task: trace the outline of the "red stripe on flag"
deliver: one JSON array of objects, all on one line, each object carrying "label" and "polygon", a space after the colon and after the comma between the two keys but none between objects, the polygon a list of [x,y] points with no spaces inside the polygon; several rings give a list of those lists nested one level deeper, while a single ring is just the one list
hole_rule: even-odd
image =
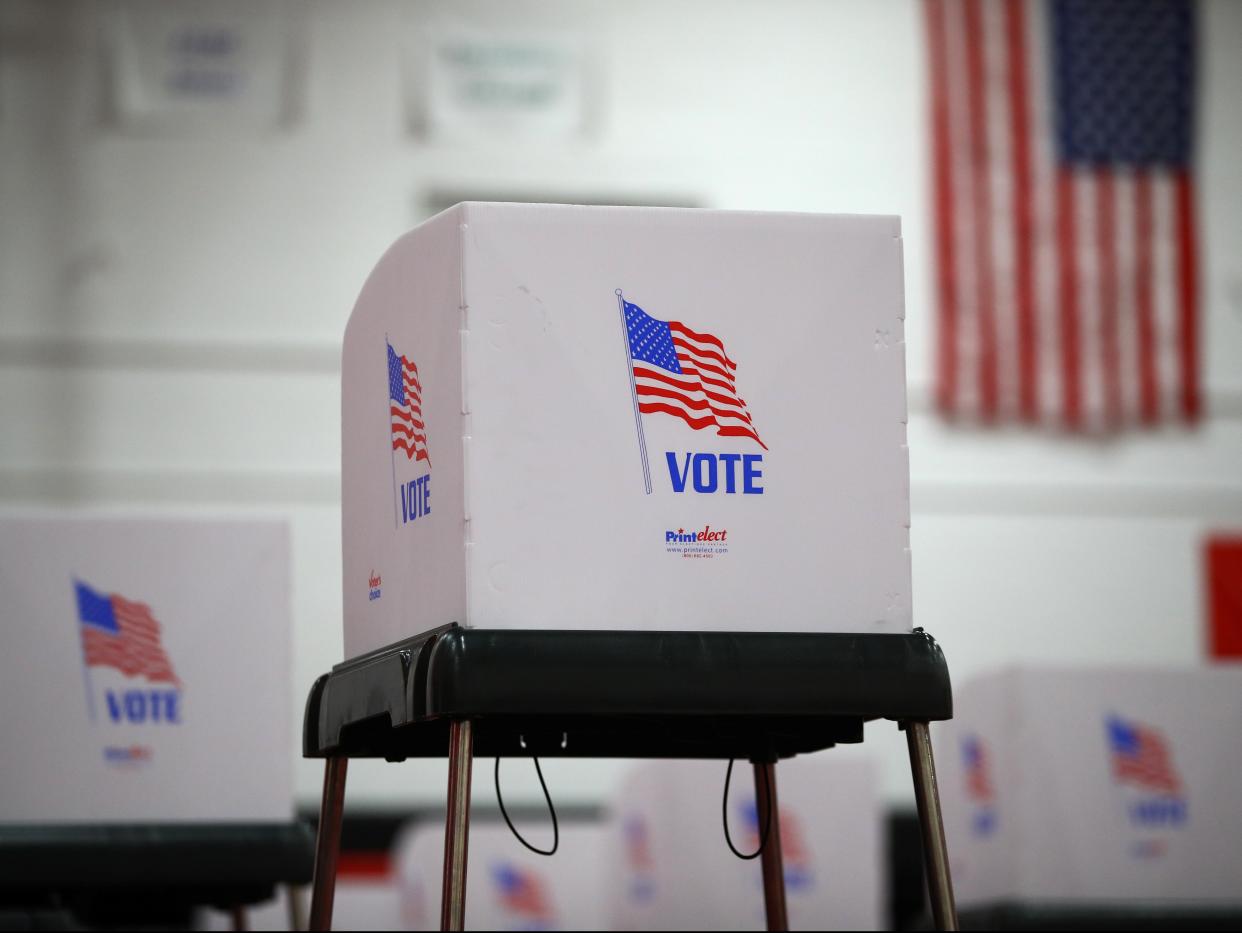
[{"label": "red stripe on flag", "polygon": [[728,381],[731,389],[733,384],[733,378],[732,374],[687,349],[685,345],[674,339],[674,345],[678,352],[679,365],[685,366],[689,365],[704,369]]},{"label": "red stripe on flag", "polygon": [[1137,319],[1138,363],[1140,386],[1140,417],[1145,424],[1154,425],[1158,417],[1158,381],[1155,336],[1153,242],[1153,200],[1151,175],[1145,170],[1140,170],[1136,176],[1135,193],[1136,242],[1135,287]]},{"label": "red stripe on flag", "polygon": [[1034,233],[1030,124],[1024,0],[1007,0],[1005,11],[1006,45],[1008,54],[1009,102],[1013,172],[1013,191],[1019,382],[1019,411],[1023,419],[1032,422],[1038,420],[1039,412],[1037,373],[1037,337],[1035,313],[1033,237]]},{"label": "red stripe on flag", "polygon": [[700,386],[703,380],[696,373],[683,369],[680,375],[662,369],[656,370],[642,367],[635,363],[634,368],[634,375],[637,377],[655,380],[679,387],[688,391],[696,391]]},{"label": "red stripe on flag", "polygon": [[1130,751],[1114,753],[1114,775],[1121,780],[1132,778],[1133,782],[1151,789],[1176,794],[1181,791],[1181,781],[1173,765],[1166,742],[1159,734],[1149,729],[1136,728],[1136,749]]},{"label": "red stripe on flag", "polygon": [[639,409],[641,413],[663,413],[673,415],[680,418],[693,428],[702,429],[716,425],[716,420],[711,417],[694,418],[685,408],[666,404],[662,402],[639,402]]},{"label": "red stripe on flag", "polygon": [[151,616],[151,610],[147,604],[137,601],[133,601],[117,596],[113,596],[114,611],[121,612],[128,612],[135,615],[142,615]]},{"label": "red stripe on flag", "polygon": [[755,440],[764,450],[768,449],[759,437],[753,430],[740,426],[719,426],[717,432],[719,436],[736,437],[746,437]]},{"label": "red stripe on flag", "polygon": [[712,361],[720,366],[721,374],[728,378],[732,378],[732,372],[727,372],[729,368],[736,369],[735,365],[721,354],[709,348],[702,347],[684,339],[674,336],[671,340],[677,349],[695,357],[701,361]]},{"label": "red stripe on flag", "polygon": [[749,437],[759,443],[762,448],[767,449],[756,433],[743,427],[730,427],[720,426],[714,417],[695,418],[686,409],[661,402],[639,402],[639,411],[644,414],[661,413],[675,416],[683,420],[691,427],[697,430],[713,426],[717,428],[717,434],[721,436],[738,436]]},{"label": "red stripe on flag", "polygon": [[402,379],[406,400],[403,405],[390,404],[392,449],[405,451],[408,460],[431,462],[426,446],[426,428],[421,405],[421,386],[417,364],[401,354]]},{"label": "red stripe on flag", "polygon": [[677,360],[677,372],[643,364],[631,357],[630,365],[640,414],[669,414],[679,418],[696,430],[714,427],[719,436],[749,436],[766,449],[753,427],[752,420],[744,402],[736,392],[733,372],[738,366],[728,355],[721,340],[712,334],[696,332],[677,320],[665,323]]},{"label": "red stripe on flag", "polygon": [[1082,424],[1080,354],[1078,328],[1079,322],[1078,272],[1075,212],[1074,178],[1071,169],[1059,168],[1056,177],[1058,285],[1061,341],[1063,396],[1063,417],[1068,428],[1077,429]]},{"label": "red stripe on flag", "polygon": [[426,439],[425,435],[418,434],[411,431],[402,437],[394,437],[394,447],[401,446],[408,450],[418,449],[421,445],[425,444]]},{"label": "red stripe on flag", "polygon": [[652,386],[641,386],[637,386],[637,392],[640,397],[651,397],[674,400],[682,403],[688,408],[698,411],[709,410],[718,416],[734,418],[738,420],[747,420],[744,413],[720,408],[705,399],[693,399],[681,392]]},{"label": "red stripe on flag", "polygon": [[[700,392],[708,399],[737,410],[723,413],[749,422],[753,420],[737,398],[710,391],[699,385],[689,385],[668,375],[662,375],[647,369],[641,369],[636,366],[634,372],[636,377],[658,381],[686,393]],[[636,389],[639,395],[648,394],[663,394],[655,387],[637,384]],[[692,407],[702,407],[697,405]]]},{"label": "red stripe on flag", "polygon": [[954,207],[947,65],[946,9],[944,0],[931,0],[925,5],[930,42],[930,76],[932,107],[932,155],[934,175],[934,199],[936,226],[936,272],[940,325],[937,362],[937,405],[946,416],[956,415],[957,381],[957,295]]},{"label": "red stripe on flag", "polygon": [[405,438],[426,444],[426,434],[418,433],[414,428],[404,425],[393,424],[394,438],[398,434],[403,435]]},{"label": "red stripe on flag", "polygon": [[682,365],[681,368],[683,374],[697,377],[702,383],[714,386],[729,392],[735,392],[735,388],[732,384],[723,382],[705,375],[699,370]]},{"label": "red stripe on flag", "polygon": [[736,363],[728,357],[722,341],[713,335],[695,332],[680,322],[670,320],[669,324],[670,330],[676,332],[701,344],[705,343],[715,347],[719,352],[720,361],[732,369],[736,369]]},{"label": "red stripe on flag", "polygon": [[1202,411],[1198,385],[1198,356],[1196,238],[1196,223],[1194,213],[1194,193],[1189,173],[1184,169],[1175,173],[1177,245],[1178,313],[1180,328],[1180,398],[1183,417],[1190,421],[1196,421]]},{"label": "red stripe on flag", "polygon": [[121,630],[115,635],[90,627],[83,627],[82,638],[86,666],[104,666],[114,668],[127,676],[142,675],[151,683],[165,682],[177,685],[178,681],[168,659],[159,645],[135,644],[122,624]]},{"label": "red stripe on flag", "polygon": [[1119,302],[1115,196],[1113,169],[1103,166],[1095,171],[1096,207],[1097,211],[1096,242],[1100,266],[1099,287],[1100,315],[1100,351],[1103,370],[1104,402],[1105,419],[1111,427],[1118,427],[1121,421],[1122,401],[1119,337]]},{"label": "red stripe on flag", "polygon": [[422,444],[416,441],[412,444],[403,438],[393,438],[393,450],[405,450],[408,459],[419,460],[425,460],[430,464],[429,456]]},{"label": "red stripe on flag", "polygon": [[[658,373],[645,367],[640,368],[636,363],[634,371],[635,375],[668,383],[689,391],[699,391],[710,397],[714,397],[740,408],[745,408],[744,402],[737,394],[733,387],[714,380],[704,378],[696,369],[683,367],[680,376],[667,371]],[[721,390],[716,392],[706,388],[705,382]]]},{"label": "red stripe on flag", "polygon": [[681,375],[676,375],[670,371],[660,370],[654,370],[634,363],[634,376],[659,381],[693,391],[699,387],[700,380],[696,378],[691,378],[684,369]]},{"label": "red stripe on flag", "polygon": [[981,416],[986,420],[993,420],[997,414],[998,393],[997,344],[991,214],[990,166],[988,155],[985,95],[984,48],[981,0],[965,0],[965,17],[967,50],[968,100],[972,178],[973,230],[978,325],[980,342],[979,373],[981,400]]},{"label": "red stripe on flag", "polygon": [[[416,416],[415,412],[396,408],[393,408],[391,413],[394,418],[399,418],[401,422],[421,428],[425,426],[421,419]],[[394,430],[399,426],[394,422]],[[416,413],[421,415],[421,410]]]}]

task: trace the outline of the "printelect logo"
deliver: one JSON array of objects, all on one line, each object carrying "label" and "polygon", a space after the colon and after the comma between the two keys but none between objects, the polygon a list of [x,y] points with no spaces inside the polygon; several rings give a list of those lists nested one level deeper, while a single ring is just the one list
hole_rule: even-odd
[{"label": "printelect logo", "polygon": [[686,532],[684,528],[680,528],[675,531],[666,531],[666,543],[693,543],[716,542],[726,543],[728,530],[714,530],[708,525],[703,530]]},{"label": "printelect logo", "polygon": [[708,524],[701,529],[687,529],[681,526],[675,530],[666,530],[664,544],[666,553],[688,559],[710,559],[728,554],[730,543],[728,529],[714,529]]}]

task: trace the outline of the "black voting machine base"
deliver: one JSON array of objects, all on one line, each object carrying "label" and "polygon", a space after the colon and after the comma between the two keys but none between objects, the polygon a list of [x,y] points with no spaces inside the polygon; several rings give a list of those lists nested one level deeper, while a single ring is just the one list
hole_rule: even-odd
[{"label": "black voting machine base", "polygon": [[[595,757],[749,759],[754,765],[760,812],[777,811],[776,761],[862,739],[865,721],[891,719],[907,730],[934,920],[940,928],[955,929],[956,922],[927,725],[953,716],[950,677],[940,646],[920,628],[909,634],[826,633],[506,630],[474,629],[451,624],[339,664],[315,682],[306,701],[304,757],[326,759],[312,898],[311,930],[330,929],[348,758],[450,758],[441,929],[463,930],[471,764],[473,757]],[[768,929],[787,929],[778,823],[762,855]]]},{"label": "black voting machine base", "polygon": [[272,898],[278,885],[305,885],[311,878],[315,839],[306,823],[25,825],[0,826],[0,929],[51,929],[105,927],[189,928],[195,907],[212,907],[231,912]]}]

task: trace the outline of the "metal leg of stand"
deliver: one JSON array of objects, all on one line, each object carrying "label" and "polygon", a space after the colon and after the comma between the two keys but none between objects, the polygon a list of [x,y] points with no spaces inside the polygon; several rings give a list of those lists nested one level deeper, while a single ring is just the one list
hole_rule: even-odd
[{"label": "metal leg of stand", "polygon": [[933,918],[936,927],[941,930],[955,931],[959,929],[940,806],[928,722],[911,722],[905,725],[923,844],[926,873]]},{"label": "metal leg of stand", "polygon": [[301,886],[287,885],[285,889],[288,911],[289,925],[290,931],[303,931],[306,927],[306,920],[303,899],[303,890]]},{"label": "metal leg of stand", "polygon": [[775,762],[753,762],[757,811],[761,837],[766,819],[770,821],[761,857],[767,931],[788,931],[788,923],[775,768]]},{"label": "metal leg of stand", "polygon": [[234,931],[248,931],[248,918],[246,908],[242,906],[234,906],[231,910],[231,929]]},{"label": "metal leg of stand", "polygon": [[464,931],[471,780],[473,745],[472,723],[467,719],[451,723],[449,758],[449,775],[442,890],[441,931]]},{"label": "metal leg of stand", "polygon": [[335,885],[340,846],[341,824],[348,758],[331,756],[325,762],[325,775],[318,830],[313,873],[313,887],[309,930],[314,931],[326,931],[331,929]]}]

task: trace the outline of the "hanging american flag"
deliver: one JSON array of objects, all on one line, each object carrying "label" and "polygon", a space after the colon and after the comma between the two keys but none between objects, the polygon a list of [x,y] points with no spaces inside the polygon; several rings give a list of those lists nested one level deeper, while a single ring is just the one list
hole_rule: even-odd
[{"label": "hanging american flag", "polygon": [[1192,169],[1194,74],[1194,12],[1190,0],[927,0],[938,309],[937,403],[942,413],[990,421],[1018,419],[1077,430],[1105,430],[1166,420],[1194,421],[1200,414],[1197,260]]},{"label": "hanging american flag", "polygon": [[1153,729],[1134,723],[1128,723],[1114,715],[1107,721],[1107,727],[1114,778],[1119,782],[1132,784],[1148,790],[1177,795],[1181,789],[1181,782],[1173,766],[1167,743],[1161,735]]},{"label": "hanging american flag", "polygon": [[162,646],[160,626],[146,604],[128,600],[118,595],[100,593],[80,582],[75,582],[75,586],[85,663],[87,667],[102,666],[114,668],[127,676],[141,675],[149,682],[180,683]]},{"label": "hanging american flag", "polygon": [[638,412],[645,414],[663,413],[679,418],[695,430],[712,429],[720,436],[750,438],[766,449],[758,434],[744,400],[738,395],[735,383],[736,364],[727,354],[721,340],[713,335],[694,331],[677,321],[658,321],[638,306],[622,299]]},{"label": "hanging american flag", "polygon": [[389,343],[387,349],[388,378],[390,391],[390,409],[393,450],[403,450],[409,460],[430,462],[425,426],[421,404],[421,386],[416,364],[403,355],[398,355]]},{"label": "hanging american flag", "polygon": [[494,867],[492,872],[503,907],[508,911],[528,919],[550,920],[553,914],[552,906],[542,881],[530,870],[520,868],[508,863],[503,863]]}]

